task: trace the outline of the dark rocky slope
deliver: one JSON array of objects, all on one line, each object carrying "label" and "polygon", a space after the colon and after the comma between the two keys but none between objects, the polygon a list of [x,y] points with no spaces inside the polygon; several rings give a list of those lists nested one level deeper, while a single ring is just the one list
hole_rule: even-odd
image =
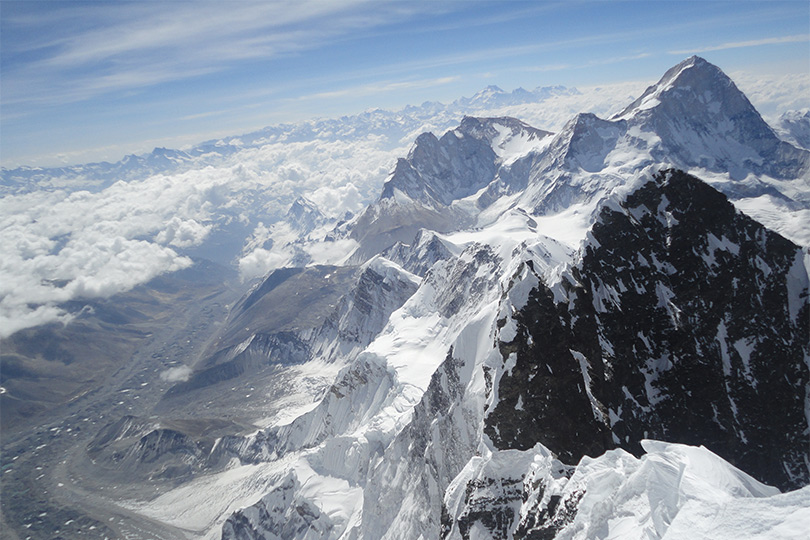
[{"label": "dark rocky slope", "polygon": [[516,365],[499,380],[500,403],[488,414],[485,431],[498,448],[528,449],[539,441],[573,465],[584,455],[595,456],[617,446],[641,455],[640,440],[648,438],[705,446],[761,480],[784,489],[807,485],[810,439],[806,415],[810,316],[807,279],[800,248],[735,210],[726,197],[691,175],[672,170],[663,172],[618,203],[604,205],[578,263],[560,285],[565,299],[541,283],[532,293],[526,306],[514,316],[519,327],[516,339],[499,345],[505,362],[513,352]]}]

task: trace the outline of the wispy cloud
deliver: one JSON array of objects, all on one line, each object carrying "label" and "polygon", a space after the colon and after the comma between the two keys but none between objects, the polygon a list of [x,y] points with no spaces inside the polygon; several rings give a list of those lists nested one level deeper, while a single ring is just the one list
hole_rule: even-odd
[{"label": "wispy cloud", "polygon": [[[97,5],[93,7],[61,8],[37,17],[9,15],[6,22],[18,33],[3,40],[4,57],[2,87],[6,118],[24,108],[76,103],[109,93],[137,91],[160,84],[186,80],[227,71],[237,63],[273,58],[319,48],[332,41],[348,38],[358,32],[372,34],[392,22],[436,9],[428,3],[383,3],[364,0],[336,3],[311,0],[306,2],[239,3],[239,9],[232,9],[228,3],[168,3],[156,9],[154,4]],[[436,54],[414,60],[374,66],[366,75],[388,77],[400,74],[408,76],[426,70],[477,63],[571,47],[613,43],[628,38],[628,32],[614,32],[556,41],[483,48],[463,53]],[[525,12],[507,13],[498,19],[508,20]],[[17,63],[13,59],[32,56],[35,60]],[[348,69],[344,77],[364,75]],[[487,21],[466,21],[467,24],[483,24]],[[57,28],[53,36],[45,28]],[[441,9],[448,11],[448,4],[440,4]]]},{"label": "wispy cloud", "polygon": [[[38,17],[9,15],[6,26],[17,32],[3,40],[3,105],[47,105],[77,102],[110,92],[135,90],[167,82],[178,81],[227,70],[236,62],[272,58],[322,46],[331,40],[343,38],[360,29],[384,25],[402,14],[386,4],[371,3],[367,0],[336,2],[312,1],[241,3],[236,10],[228,3],[189,3],[149,4],[97,5],[92,9],[59,9],[54,13]],[[71,31],[69,23],[77,18],[80,11],[93,23]],[[43,39],[47,27],[57,28],[52,37]]]},{"label": "wispy cloud", "polygon": [[418,80],[365,84],[333,91],[322,92],[301,96],[294,100],[328,99],[333,98],[364,96],[377,94],[395,91],[428,88],[448,84],[459,79],[456,75],[438,78]]},{"label": "wispy cloud", "polygon": [[710,46],[692,49],[667,51],[673,55],[680,55],[701,53],[715,51],[740,48],[755,47],[767,45],[783,44],[790,43],[800,43],[810,41],[810,34],[795,35],[734,42],[729,42],[714,46]]},{"label": "wispy cloud", "polygon": [[636,60],[651,57],[653,54],[645,52],[633,55],[595,59],[585,63],[575,64],[551,64],[535,66],[529,66],[521,69],[525,71],[538,72],[549,72],[576,69],[582,69]]}]

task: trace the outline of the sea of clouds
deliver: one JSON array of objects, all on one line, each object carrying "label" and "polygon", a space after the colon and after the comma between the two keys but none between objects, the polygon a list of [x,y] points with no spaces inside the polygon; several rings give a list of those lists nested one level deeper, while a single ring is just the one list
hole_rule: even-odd
[{"label": "sea of clouds", "polygon": [[[234,229],[239,255],[229,262],[248,280],[262,276],[291,258],[281,245],[268,247],[266,240],[284,227],[279,221],[296,198],[303,195],[316,204],[325,216],[335,218],[360,211],[379,194],[398,157],[404,157],[416,136],[425,130],[439,134],[458,125],[464,113],[482,116],[514,116],[538,128],[557,132],[574,113],[588,111],[607,118],[642,93],[648,83],[641,81],[552,93],[538,102],[471,106],[431,104],[395,112],[371,111],[357,116],[272,128],[265,137],[254,136],[237,151],[213,160],[209,154],[197,167],[126,181],[111,180],[105,189],[84,188],[81,181],[62,182],[53,178],[22,193],[0,188],[0,318],[0,339],[21,329],[71,318],[63,306],[66,301],[113,296],[163,274],[192,266],[191,254],[205,258],[207,243],[217,230]],[[810,106],[810,76],[795,75],[769,80],[734,74],[739,85],[757,107],[774,117],[788,110]],[[351,246],[338,243],[320,248],[310,246],[312,262],[337,262]]]}]

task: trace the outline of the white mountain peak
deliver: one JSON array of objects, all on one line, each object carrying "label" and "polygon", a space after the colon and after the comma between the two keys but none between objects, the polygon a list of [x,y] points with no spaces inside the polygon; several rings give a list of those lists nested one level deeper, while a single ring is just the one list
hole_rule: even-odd
[{"label": "white mountain peak", "polygon": [[477,101],[486,99],[495,95],[505,94],[505,91],[499,87],[495,85],[489,85],[482,90],[478,92],[472,97],[472,101]]}]

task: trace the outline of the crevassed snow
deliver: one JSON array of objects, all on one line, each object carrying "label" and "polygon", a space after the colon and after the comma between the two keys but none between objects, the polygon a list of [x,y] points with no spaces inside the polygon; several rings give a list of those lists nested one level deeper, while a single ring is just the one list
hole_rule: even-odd
[{"label": "crevassed snow", "polygon": [[739,199],[733,201],[736,208],[769,228],[802,246],[810,246],[810,229],[807,225],[810,221],[810,209],[791,207],[783,201],[771,195],[766,194],[756,197],[751,197]]}]

